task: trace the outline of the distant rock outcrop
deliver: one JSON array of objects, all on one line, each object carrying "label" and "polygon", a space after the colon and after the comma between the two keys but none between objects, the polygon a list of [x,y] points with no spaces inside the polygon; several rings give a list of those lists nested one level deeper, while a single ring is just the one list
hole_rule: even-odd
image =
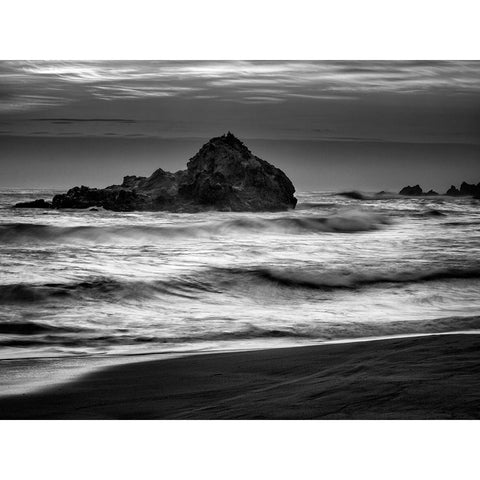
[{"label": "distant rock outcrop", "polygon": [[[291,181],[281,170],[253,155],[245,145],[229,131],[228,134],[212,139],[204,145],[194,157],[189,160],[186,170],[173,173],[158,169],[149,177],[125,176],[121,185],[113,185],[103,189],[90,188],[84,186],[72,188],[65,194],[55,195],[52,201],[52,208],[77,208],[102,207],[109,210],[120,211],[142,210],[147,211],[161,211],[192,212],[204,210],[239,211],[276,211],[294,208],[297,202],[294,196],[295,189]],[[27,207],[17,203],[17,207]]]},{"label": "distant rock outcrop", "polygon": [[401,195],[412,196],[419,196],[423,194],[423,190],[418,184],[412,187],[410,186],[407,186],[401,189],[402,190],[398,193]]},{"label": "distant rock outcrop", "polygon": [[460,192],[457,187],[453,186],[455,185],[450,185],[452,186],[447,190],[446,195],[451,196],[460,196]]},{"label": "distant rock outcrop", "polygon": [[460,187],[460,195],[467,195],[476,196],[474,197],[480,196],[480,183],[476,184],[478,185],[473,184],[469,184],[463,181]]},{"label": "distant rock outcrop", "polygon": [[[460,187],[460,189],[453,185],[448,189],[445,195],[450,196],[472,196],[475,198],[480,198],[480,182],[476,185],[463,182]],[[400,195],[415,196],[435,196],[440,195],[435,191],[430,189],[427,193],[423,193],[422,189],[418,184],[413,187],[409,186],[404,187],[399,193]]]}]

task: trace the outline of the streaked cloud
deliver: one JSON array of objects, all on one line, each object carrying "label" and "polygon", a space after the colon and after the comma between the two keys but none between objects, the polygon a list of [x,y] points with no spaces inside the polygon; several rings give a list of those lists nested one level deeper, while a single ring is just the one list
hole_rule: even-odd
[{"label": "streaked cloud", "polygon": [[112,85],[96,85],[89,91],[96,97],[104,100],[127,99],[131,99],[149,97],[166,97],[175,96],[184,93],[197,91],[198,89],[186,87],[177,87],[165,85],[164,86],[144,85],[126,85],[122,86]]},{"label": "streaked cloud", "polygon": [[291,101],[295,98],[307,98],[313,101],[350,99],[367,94],[405,94],[417,92],[430,93],[441,92],[447,95],[480,94],[480,62],[377,62],[344,62],[334,61],[316,62],[294,61],[277,62],[243,61],[221,62],[217,61],[187,62],[136,61],[88,62],[9,61],[0,63],[1,112],[33,110],[94,98],[101,101],[128,100],[139,98],[188,97],[199,99],[218,99],[235,102],[250,101],[270,103]]},{"label": "streaked cloud", "polygon": [[[1,135],[43,135],[48,127],[48,135],[150,136],[166,138],[181,138],[216,134],[227,126],[252,137],[304,139],[335,138],[381,138],[385,140],[454,141],[479,142],[480,62],[474,61],[144,61],[0,61],[0,122],[7,126]],[[94,118],[106,118],[103,123],[94,122]],[[40,125],[41,119],[51,120]]]},{"label": "streaked cloud", "polygon": [[223,99],[223,101],[231,102],[246,103],[280,103],[284,101],[284,98],[279,97],[267,96],[243,96],[236,99],[234,98]]},{"label": "streaked cloud", "polygon": [[0,100],[0,113],[17,112],[23,112],[45,108],[49,108],[68,103],[69,99],[64,97],[38,94],[12,94],[3,96]]}]

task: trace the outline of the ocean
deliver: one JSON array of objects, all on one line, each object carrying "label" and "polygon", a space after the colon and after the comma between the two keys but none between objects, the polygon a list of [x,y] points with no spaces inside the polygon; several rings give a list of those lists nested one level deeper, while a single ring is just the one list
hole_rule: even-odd
[{"label": "ocean", "polygon": [[40,198],[51,199],[53,191],[2,190],[0,194],[0,386],[5,393],[25,389],[41,380],[46,385],[52,369],[44,368],[47,361],[56,370],[74,370],[86,360],[116,362],[148,354],[185,354],[230,350],[292,346],[390,336],[479,331],[480,322],[480,201],[471,198],[431,197],[415,198],[386,195],[380,199],[366,195],[362,201],[328,192],[299,192],[297,209],[276,213],[245,213],[211,212],[188,214],[161,212],[114,212],[102,210],[57,210],[11,209],[14,203]]}]

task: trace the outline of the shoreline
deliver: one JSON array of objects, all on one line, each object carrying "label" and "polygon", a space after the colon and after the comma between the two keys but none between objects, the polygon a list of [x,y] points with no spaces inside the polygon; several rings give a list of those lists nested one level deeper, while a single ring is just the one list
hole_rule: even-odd
[{"label": "shoreline", "polygon": [[0,397],[0,419],[236,419],[305,419],[322,418],[375,419],[480,418],[480,335],[475,333],[457,333],[404,336],[397,338],[344,341],[306,346],[194,354],[172,358],[142,360],[108,366],[83,375],[72,381],[30,393]]},{"label": "shoreline", "polygon": [[[420,333],[403,334],[348,338],[297,343],[275,344],[260,347],[256,346],[241,348],[223,348],[208,350],[191,350],[177,351],[173,350],[161,351],[107,354],[103,356],[94,354],[88,355],[58,356],[41,356],[0,358],[0,365],[3,369],[18,370],[17,376],[25,381],[21,384],[15,381],[15,375],[5,379],[0,374],[0,399],[16,395],[28,395],[40,393],[70,383],[79,381],[84,377],[104,369],[113,368],[132,363],[141,363],[203,355],[209,355],[253,352],[265,350],[273,350],[356,343],[444,335],[477,335],[480,331],[463,331]],[[29,383],[25,383],[26,368],[31,376]],[[25,368],[14,368],[19,364],[23,364]],[[47,382],[41,378],[48,378]]]}]

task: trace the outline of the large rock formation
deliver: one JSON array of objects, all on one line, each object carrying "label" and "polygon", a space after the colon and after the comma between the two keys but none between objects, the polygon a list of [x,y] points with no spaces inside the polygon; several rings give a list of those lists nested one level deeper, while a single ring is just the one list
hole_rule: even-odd
[{"label": "large rock formation", "polygon": [[[164,210],[182,212],[191,212],[211,209],[225,211],[273,211],[284,210],[295,207],[297,201],[294,195],[295,190],[293,184],[281,170],[253,155],[247,147],[229,131],[228,134],[212,139],[204,145],[194,157],[189,160],[186,170],[173,173],[158,169],[149,177],[125,176],[121,185],[115,185],[102,189],[91,188],[83,186],[73,188],[65,194],[57,195],[52,200],[52,208],[88,208],[94,206],[116,211],[129,211],[136,210],[155,211]],[[34,202],[16,206],[20,207],[32,207]]]},{"label": "large rock formation", "polygon": [[413,196],[419,196],[423,194],[423,190],[418,184],[412,187],[410,185],[403,188],[402,189],[399,193],[400,195]]}]

